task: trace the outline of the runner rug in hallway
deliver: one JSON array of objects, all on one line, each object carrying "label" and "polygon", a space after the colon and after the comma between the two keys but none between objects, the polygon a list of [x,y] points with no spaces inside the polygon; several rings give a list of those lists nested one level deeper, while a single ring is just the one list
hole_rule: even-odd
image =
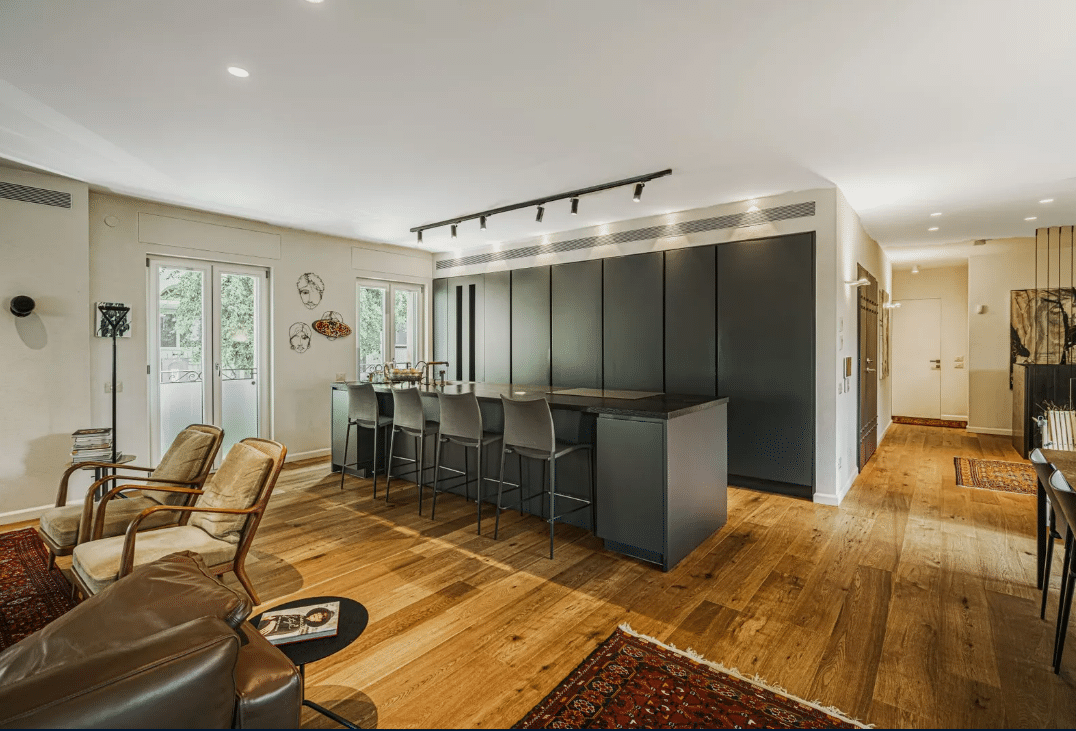
[{"label": "runner rug in hallway", "polygon": [[867,728],[835,710],[801,700],[695,655],[689,650],[684,652],[632,631],[627,625],[621,625],[537,706],[513,727],[526,729],[565,728]]},{"label": "runner rug in hallway", "polygon": [[48,570],[48,552],[34,528],[25,529],[0,534],[0,651],[40,629],[72,608],[75,604],[71,597],[72,588],[58,567]]},{"label": "runner rug in hallway", "polygon": [[1033,465],[1024,463],[955,457],[956,485],[1022,494],[1035,494],[1037,490],[1037,476]]}]

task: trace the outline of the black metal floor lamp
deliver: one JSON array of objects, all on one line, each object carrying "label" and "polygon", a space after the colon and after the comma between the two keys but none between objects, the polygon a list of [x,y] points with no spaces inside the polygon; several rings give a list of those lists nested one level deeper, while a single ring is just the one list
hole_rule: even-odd
[{"label": "black metal floor lamp", "polygon": [[117,338],[130,328],[127,318],[130,308],[122,305],[100,304],[98,308],[102,315],[104,322],[99,335],[112,338],[112,379],[111,383],[112,403],[112,463],[116,462],[118,457],[116,421],[117,405]]}]

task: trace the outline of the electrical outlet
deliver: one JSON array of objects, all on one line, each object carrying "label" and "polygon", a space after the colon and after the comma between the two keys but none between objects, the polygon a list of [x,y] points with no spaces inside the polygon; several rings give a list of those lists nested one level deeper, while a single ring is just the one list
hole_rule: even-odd
[{"label": "electrical outlet", "polygon": [[[116,393],[123,393],[123,382],[119,380],[116,384]],[[112,382],[105,382],[105,393],[112,393]]]}]

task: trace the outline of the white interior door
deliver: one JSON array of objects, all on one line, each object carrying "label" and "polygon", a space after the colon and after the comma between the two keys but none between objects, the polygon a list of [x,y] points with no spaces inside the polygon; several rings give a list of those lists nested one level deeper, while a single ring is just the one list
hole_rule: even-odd
[{"label": "white interior door", "polygon": [[901,307],[893,310],[892,335],[892,383],[893,415],[900,416],[940,419],[941,369],[941,310],[940,299],[921,299],[917,300],[901,300]]},{"label": "white interior door", "polygon": [[233,444],[247,437],[268,436],[268,336],[267,269],[202,262],[150,258],[150,295],[149,362],[152,460],[157,463],[179,432],[191,423],[215,424],[224,428],[225,436],[217,463]]}]

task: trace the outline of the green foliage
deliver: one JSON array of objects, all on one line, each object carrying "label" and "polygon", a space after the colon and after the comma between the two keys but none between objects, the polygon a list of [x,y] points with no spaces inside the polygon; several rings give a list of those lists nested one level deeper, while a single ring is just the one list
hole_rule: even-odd
[{"label": "green foliage", "polygon": [[360,305],[360,320],[358,328],[359,348],[361,361],[364,366],[383,363],[385,359],[382,352],[384,339],[384,333],[385,291],[378,288],[359,287]]},{"label": "green foliage", "polygon": [[[222,337],[221,364],[223,369],[253,369],[255,365],[255,309],[254,282],[252,276],[223,274],[222,279],[221,306],[221,333]],[[203,345],[202,321],[203,317],[203,273],[199,271],[170,269],[161,271],[161,299],[177,302],[174,327],[177,338],[177,347],[181,348],[192,367],[202,369]]]}]

